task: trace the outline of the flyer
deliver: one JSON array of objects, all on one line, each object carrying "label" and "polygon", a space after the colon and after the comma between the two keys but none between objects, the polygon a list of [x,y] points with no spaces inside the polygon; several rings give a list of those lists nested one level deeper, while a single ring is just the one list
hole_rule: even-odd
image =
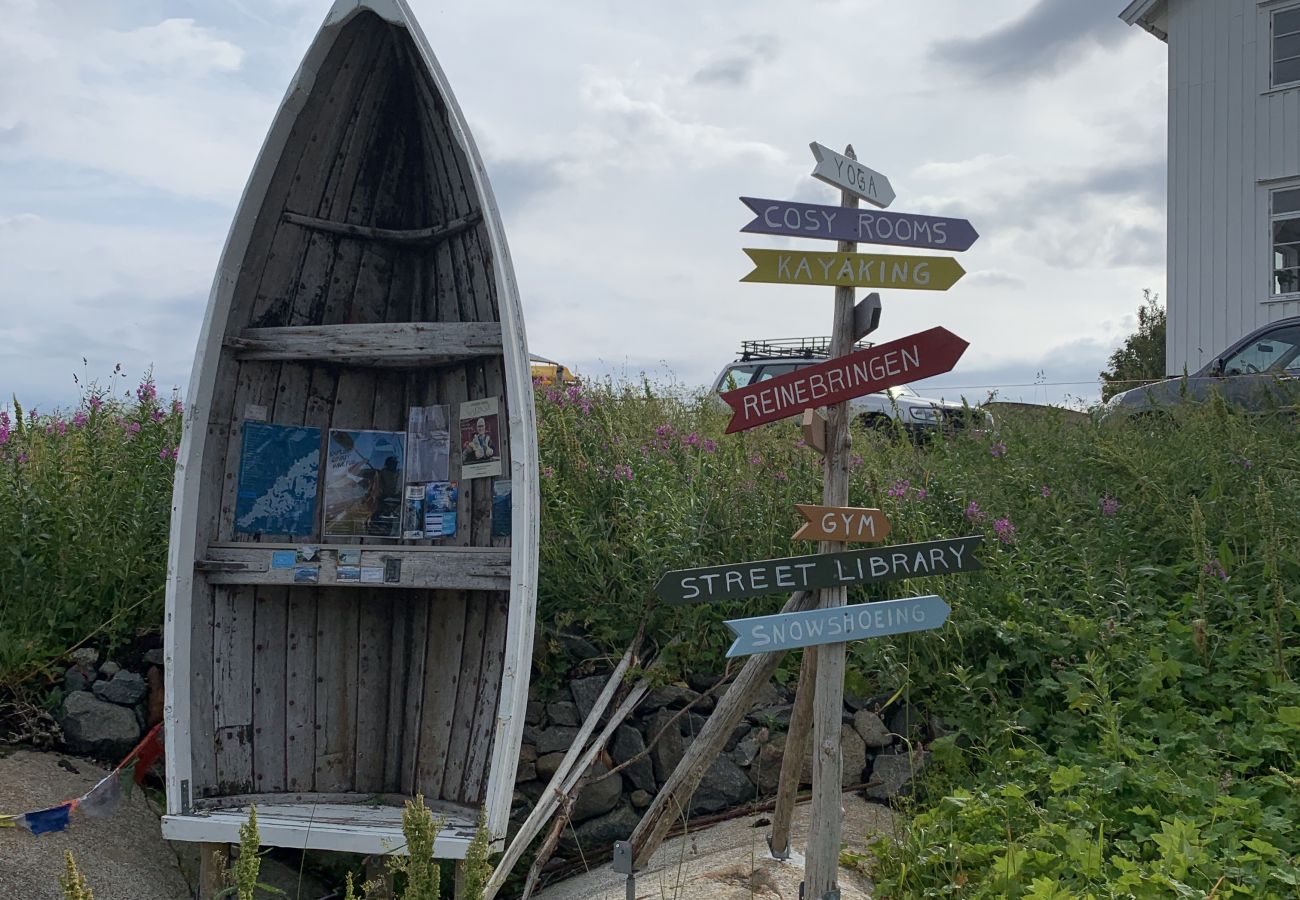
[{"label": "flyer", "polygon": [[425,509],[425,530],[424,537],[436,539],[455,535],[457,527],[457,508],[458,490],[456,482],[445,481],[432,483],[426,486]]},{"label": "flyer", "polygon": [[461,463],[461,479],[498,476],[502,473],[499,419],[499,397],[493,397],[462,403],[460,407],[459,426]]},{"label": "flyer", "polygon": [[498,479],[493,482],[491,532],[492,537],[509,537],[511,533],[512,498],[510,479]]},{"label": "flyer", "polygon": [[408,484],[405,489],[405,497],[403,513],[403,523],[402,538],[407,539],[423,539],[425,535],[425,516],[426,492],[427,484]]},{"label": "flyer", "polygon": [[247,422],[243,425],[240,467],[234,522],[236,534],[273,534],[311,536],[315,529],[317,483],[320,459],[321,430],[317,428],[297,427]]},{"label": "flyer", "polygon": [[330,430],[325,478],[325,533],[327,537],[347,537],[358,536],[400,538],[404,479],[405,432]]},{"label": "flyer", "polygon": [[449,415],[449,407],[444,405],[411,407],[408,414],[406,480],[408,484],[424,483],[449,480],[450,476],[449,462],[451,442]]}]

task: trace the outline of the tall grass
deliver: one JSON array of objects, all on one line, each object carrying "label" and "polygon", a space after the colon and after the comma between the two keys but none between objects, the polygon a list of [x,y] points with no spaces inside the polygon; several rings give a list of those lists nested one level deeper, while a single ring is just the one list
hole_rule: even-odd
[{"label": "tall grass", "polygon": [[93,633],[96,645],[111,647],[130,639],[138,628],[157,629],[161,621],[172,473],[180,429],[180,403],[170,398],[160,398],[150,377],[131,391],[112,393],[91,387],[74,410],[45,414],[24,410],[18,400],[0,414],[0,687],[30,678],[42,665]]}]

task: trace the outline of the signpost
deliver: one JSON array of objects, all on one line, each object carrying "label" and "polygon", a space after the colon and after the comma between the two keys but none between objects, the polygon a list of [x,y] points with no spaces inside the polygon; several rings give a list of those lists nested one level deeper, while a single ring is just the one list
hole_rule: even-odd
[{"label": "signpost", "polygon": [[826,427],[827,421],[824,415],[815,409],[807,409],[803,412],[801,427],[805,442],[817,452],[824,456],[826,452]]},{"label": "signpost", "polygon": [[951,371],[969,344],[946,329],[938,327],[898,340],[864,349],[755,384],[722,393],[721,398],[734,410],[726,433],[744,430],[799,414],[804,409],[829,405]]},{"label": "signpost", "polygon": [[807,521],[791,537],[791,541],[804,540],[851,542],[878,542],[888,536],[892,526],[880,509],[827,507],[796,503],[797,508]]},{"label": "signpost", "polygon": [[853,340],[855,343],[876,330],[879,325],[882,309],[881,299],[878,293],[873,292],[865,297],[855,306],[854,311]]},{"label": "signpost", "polygon": [[915,256],[892,254],[870,254],[758,249],[743,248],[755,265],[755,269],[742,278],[742,282],[876,288],[889,287],[914,290],[945,291],[952,287],[966,272],[952,257]]},{"label": "signpost", "polygon": [[671,571],[664,574],[655,586],[654,592],[667,603],[677,605],[741,599],[777,593],[893,581],[901,579],[975,571],[982,567],[973,554],[984,538],[976,535],[914,543]]},{"label": "signpost", "polygon": [[812,176],[855,197],[860,198],[877,207],[886,208],[891,205],[896,196],[888,177],[863,165],[851,156],[840,154],[816,142],[811,142],[810,147],[816,163]]},{"label": "signpost", "polygon": [[940,628],[952,610],[939,596],[928,595],[917,597],[725,621],[736,637],[726,654],[728,658],[775,651],[875,638]]},{"label": "signpost", "polygon": [[755,214],[756,218],[741,229],[745,233],[857,242],[960,252],[969,249],[980,236],[968,220],[875,210],[852,211],[836,206],[748,197],[739,197],[741,201]]}]

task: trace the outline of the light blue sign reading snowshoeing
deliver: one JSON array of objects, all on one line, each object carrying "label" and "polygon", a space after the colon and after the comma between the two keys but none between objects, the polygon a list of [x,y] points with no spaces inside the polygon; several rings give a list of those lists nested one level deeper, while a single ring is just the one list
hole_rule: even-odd
[{"label": "light blue sign reading snowshoeing", "polygon": [[738,636],[725,655],[733,657],[936,629],[943,625],[951,610],[944,600],[934,595],[726,621],[726,625]]}]

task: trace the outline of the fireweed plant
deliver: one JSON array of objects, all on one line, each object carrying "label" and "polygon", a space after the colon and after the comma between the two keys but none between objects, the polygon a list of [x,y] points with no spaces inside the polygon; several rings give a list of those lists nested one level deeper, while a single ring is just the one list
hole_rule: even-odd
[{"label": "fireweed plant", "polygon": [[[846,852],[872,862],[879,897],[1292,898],[1300,895],[1300,694],[1296,603],[1300,590],[1300,436],[1294,420],[1281,414],[1246,417],[1215,402],[1156,419],[1097,423],[1058,411],[1000,414],[996,434],[970,432],[914,443],[887,431],[855,430],[850,471],[850,504],[883,509],[893,524],[890,544],[982,533],[981,572],[850,589],[850,602],[939,593],[954,609],[942,630],[848,645],[847,693],[918,706],[914,720],[945,723],[909,736],[931,754],[905,807],[898,839],[872,847],[865,835],[845,834]],[[822,462],[788,422],[726,436],[727,413],[711,398],[648,383],[537,387],[542,537],[535,678],[545,691],[569,671],[557,636],[577,630],[612,655],[621,654],[643,622],[653,642],[681,638],[674,650],[680,671],[720,672],[731,639],[722,619],[775,612],[784,597],[675,608],[657,602],[652,588],[666,570],[816,552],[789,539],[802,521],[793,504],[821,499]],[[0,566],[0,672],[39,679],[39,666],[97,627],[111,639],[160,626],[172,462],[162,452],[177,445],[179,415],[148,390],[125,399],[88,397],[73,412],[31,416],[13,407],[3,426],[0,509],[7,562]],[[798,655],[790,654],[777,675],[788,683],[797,677]]]}]

